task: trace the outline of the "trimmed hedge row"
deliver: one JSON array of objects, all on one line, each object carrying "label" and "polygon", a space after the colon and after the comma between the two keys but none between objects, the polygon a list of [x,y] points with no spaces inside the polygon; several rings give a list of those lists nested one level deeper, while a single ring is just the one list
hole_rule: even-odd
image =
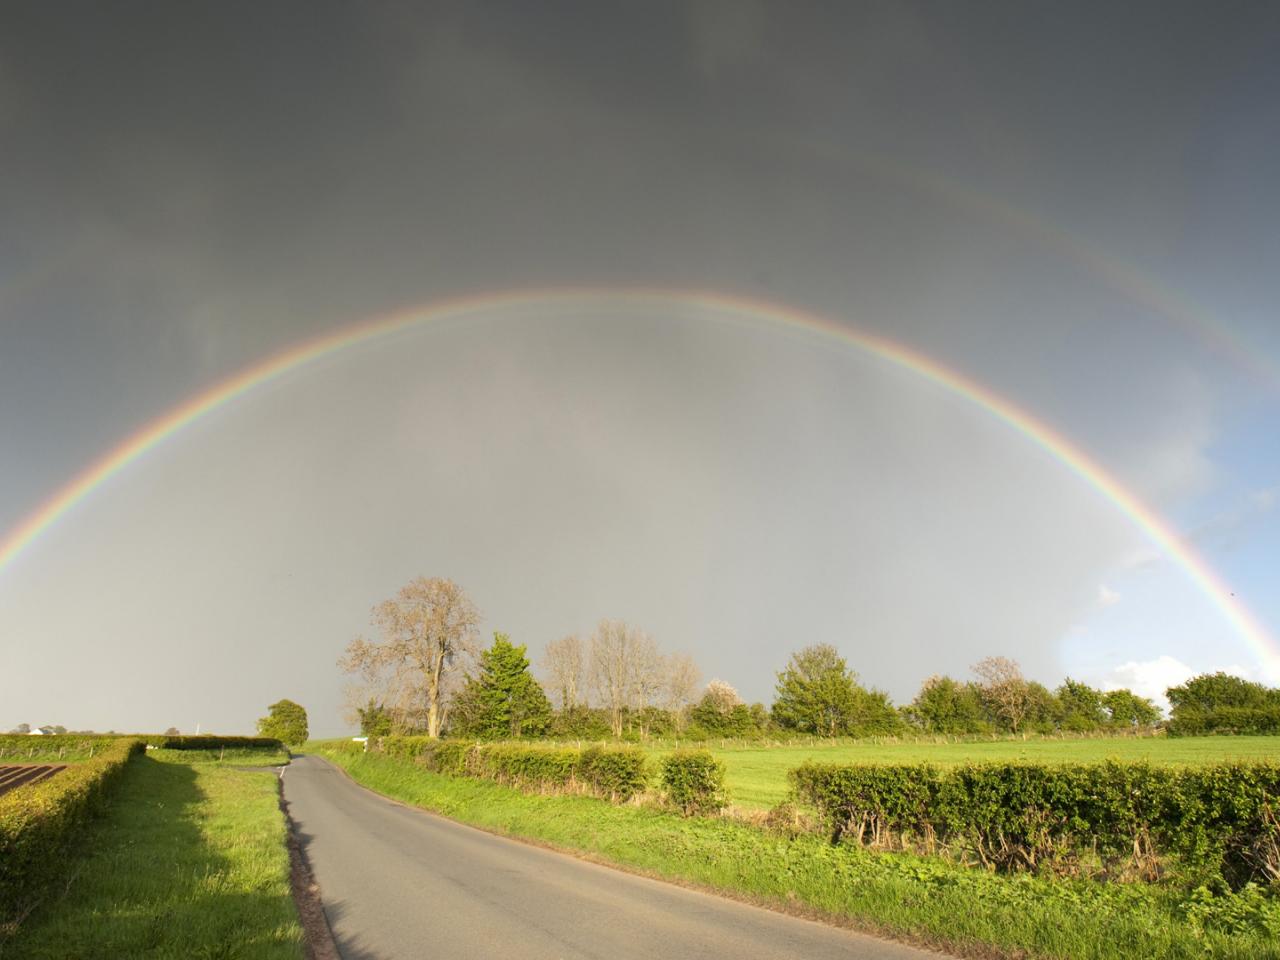
[{"label": "trimmed hedge row", "polygon": [[863,844],[933,850],[936,845],[999,870],[1043,870],[1054,873],[1092,871],[1154,879],[1171,869],[1199,882],[1220,878],[1237,888],[1250,881],[1272,882],[1280,879],[1280,765],[1269,763],[1228,763],[1195,769],[1160,768],[1142,762],[1065,765],[987,764],[941,769],[927,765],[857,766],[806,764],[788,774],[797,795],[815,806],[836,839],[848,838]]},{"label": "trimmed hedge row", "polygon": [[274,738],[249,736],[189,735],[168,736],[164,735],[140,735],[142,739],[150,746],[163,749],[180,750],[211,750],[224,748],[233,749],[262,749],[283,750],[284,746],[280,740]]},{"label": "trimmed hedge row", "polygon": [[467,776],[493,780],[526,789],[549,790],[569,792],[580,790],[617,802],[626,802],[647,788],[649,776],[648,764],[643,750],[627,746],[612,747],[592,746],[581,748],[503,743],[485,744],[454,740],[439,740],[426,737],[393,737],[369,738],[368,750],[423,765],[433,772],[451,776]]},{"label": "trimmed hedge row", "polygon": [[103,808],[107,796],[132,757],[145,749],[144,741],[138,738],[117,739],[93,759],[70,766],[42,783],[21,787],[0,797],[0,939],[11,931],[42,897],[50,884],[64,872],[67,858],[84,824]]}]

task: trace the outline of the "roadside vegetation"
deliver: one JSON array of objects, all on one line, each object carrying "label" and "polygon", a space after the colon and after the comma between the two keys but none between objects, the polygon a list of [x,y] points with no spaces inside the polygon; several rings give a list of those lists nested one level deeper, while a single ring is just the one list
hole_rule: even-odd
[{"label": "roadside vegetation", "polygon": [[858,843],[833,841],[824,823],[805,823],[801,810],[749,821],[734,817],[686,815],[692,811],[674,800],[666,770],[649,797],[620,804],[525,785],[524,790],[476,776],[448,776],[433,772],[419,759],[360,752],[358,744],[334,741],[314,745],[317,751],[345,769],[359,783],[393,798],[499,833],[534,840],[663,878],[700,885],[791,911],[819,915],[861,928],[977,956],[1037,956],[1104,960],[1132,956],[1280,958],[1280,908],[1258,884],[1230,888],[1172,883],[1115,883],[1080,877],[998,872],[910,852],[873,849]]},{"label": "roadside vegetation", "polygon": [[278,806],[276,777],[237,769],[239,765],[266,766],[289,762],[289,754],[278,740],[269,738],[161,735],[127,736],[82,735],[0,736],[0,763],[55,763],[59,769],[49,778],[0,795],[0,956],[101,958],[130,956],[217,957],[300,957],[300,932],[290,890],[284,818]]},{"label": "roadside vegetation", "polygon": [[243,772],[224,765],[190,762],[183,751],[156,751],[132,760],[104,815],[82,833],[73,868],[56,895],[30,916],[8,946],[0,946],[0,956],[43,958],[79,958],[162,957],[295,960],[303,955],[301,930],[290,890],[284,819],[278,807],[276,779],[270,773]]}]

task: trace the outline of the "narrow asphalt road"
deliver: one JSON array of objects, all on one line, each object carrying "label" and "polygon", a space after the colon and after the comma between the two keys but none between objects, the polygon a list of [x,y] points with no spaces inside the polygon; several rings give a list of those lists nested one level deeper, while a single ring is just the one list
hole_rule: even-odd
[{"label": "narrow asphalt road", "polygon": [[325,912],[344,960],[519,958],[626,960],[645,958],[761,960],[768,958],[891,960],[937,960],[937,955],[639,877],[495,836],[389,801],[352,783],[342,772],[318,757],[297,757],[283,775],[285,796],[323,899]]}]

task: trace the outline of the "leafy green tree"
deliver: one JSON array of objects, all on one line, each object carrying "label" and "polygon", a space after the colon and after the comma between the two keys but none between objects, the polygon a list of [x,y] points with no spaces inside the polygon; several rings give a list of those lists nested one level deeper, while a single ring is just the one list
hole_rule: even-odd
[{"label": "leafy green tree", "polygon": [[926,680],[915,699],[904,711],[909,722],[929,732],[948,734],[968,734],[984,732],[993,726],[987,716],[981,691],[971,683],[960,683],[947,675]]},{"label": "leafy green tree", "polygon": [[392,735],[395,726],[392,712],[384,705],[371,698],[365,707],[358,707],[356,711],[359,718],[361,735],[378,737]]},{"label": "leafy green tree", "polygon": [[772,714],[774,721],[781,727],[828,736],[893,732],[902,724],[899,715],[884,692],[865,689],[858,684],[856,675],[832,645],[820,644],[807,647],[792,655],[786,668],[777,675],[776,696]]},{"label": "leafy green tree", "polygon": [[1064,731],[1086,731],[1095,730],[1104,725],[1108,719],[1104,706],[1102,692],[1068,677],[1064,681],[1055,692],[1059,714],[1058,723]]},{"label": "leafy green tree", "polygon": [[1196,676],[1179,686],[1168,688],[1166,692],[1175,720],[1181,710],[1212,711],[1223,707],[1260,708],[1271,706],[1280,706],[1280,692],[1223,672]]},{"label": "leafy green tree", "polygon": [[283,699],[269,706],[269,715],[258,720],[257,727],[260,735],[277,739],[289,746],[300,746],[308,739],[308,724],[306,711],[302,706],[288,699]]},{"label": "leafy green tree", "polygon": [[1108,725],[1122,728],[1152,726],[1159,722],[1161,715],[1159,708],[1149,699],[1140,697],[1126,688],[1107,692],[1103,696],[1103,707],[1108,716]]},{"label": "leafy green tree", "polygon": [[493,645],[480,653],[478,675],[469,680],[455,707],[456,722],[461,732],[487,739],[540,735],[545,733],[551,721],[551,704],[541,686],[528,670],[530,665],[524,645],[514,646],[505,634],[495,632]]}]

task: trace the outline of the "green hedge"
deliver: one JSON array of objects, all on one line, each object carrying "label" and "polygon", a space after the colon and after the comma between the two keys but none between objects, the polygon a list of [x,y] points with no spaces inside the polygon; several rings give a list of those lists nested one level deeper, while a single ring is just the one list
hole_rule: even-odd
[{"label": "green hedge", "polygon": [[804,765],[788,774],[798,796],[816,807],[834,837],[872,845],[946,849],[999,870],[1042,870],[1055,873],[1088,872],[1153,879],[1171,870],[1197,882],[1224,880],[1236,889],[1251,881],[1269,882],[1280,876],[1280,765],[1268,763],[1230,763],[1191,769],[1111,762],[1073,765],[987,764],[941,769],[925,765],[877,766]]},{"label": "green hedge", "polygon": [[114,740],[92,759],[69,767],[44,782],[12,790],[0,798],[0,938],[9,933],[45,894],[51,884],[64,873],[67,859],[85,822],[103,808],[107,796],[132,756],[145,750],[144,740],[136,738]]},{"label": "green hedge", "polygon": [[707,750],[689,751],[677,751],[663,760],[661,770],[661,780],[667,801],[678,809],[686,816],[717,814],[727,805],[727,796],[724,783],[725,766]]},{"label": "green hedge", "polygon": [[284,746],[279,739],[264,737],[204,735],[179,735],[175,736],[157,735],[142,735],[141,738],[150,746],[162,749],[181,750],[212,750],[224,748],[233,749],[260,749],[283,750]]},{"label": "green hedge", "polygon": [[1238,735],[1280,735],[1280,707],[1255,707],[1221,706],[1207,710],[1184,707],[1176,711],[1166,728],[1169,736]]},{"label": "green hedge", "polygon": [[450,776],[468,776],[496,781],[527,789],[570,792],[582,790],[616,802],[625,802],[645,790],[648,784],[648,763],[643,751],[634,747],[588,747],[584,749],[525,743],[475,743],[469,741],[390,736],[368,739],[369,751],[421,764],[434,772]]}]

